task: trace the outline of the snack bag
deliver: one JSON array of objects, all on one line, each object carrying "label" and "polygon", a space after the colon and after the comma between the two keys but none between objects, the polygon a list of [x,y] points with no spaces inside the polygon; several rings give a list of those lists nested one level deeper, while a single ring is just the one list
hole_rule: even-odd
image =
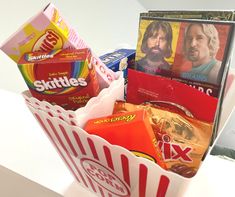
[{"label": "snack bag", "polygon": [[39,52],[27,53],[23,56],[19,62],[18,66],[26,83],[28,86],[30,91],[33,96],[40,100],[45,100],[53,104],[59,105],[65,109],[74,110],[83,106],[85,106],[89,99],[95,96],[97,96],[100,90],[98,81],[94,66],[91,60],[91,51],[88,49],[65,49],[63,50],[56,50],[49,52]]},{"label": "snack bag", "polygon": [[[58,9],[54,5],[50,3],[40,12],[23,25],[20,29],[16,32],[1,46],[1,50],[3,51],[12,59],[17,63],[23,54],[30,52],[37,51],[49,51],[57,49],[68,48],[74,48],[79,49],[86,48],[90,48],[85,42],[72,27],[70,27],[67,23],[62,17]],[[97,57],[96,57],[92,51],[92,59],[95,69],[98,74],[98,78],[101,88],[105,88],[109,86],[112,81],[115,80],[115,75],[113,71],[107,68],[105,64]]]},{"label": "snack bag", "polygon": [[204,155],[208,148],[212,135],[212,124],[204,122],[188,116],[170,111],[166,108],[160,107],[150,104],[139,105],[135,105],[121,101],[115,102],[114,113],[127,112],[140,109],[145,109],[148,113],[149,120],[151,124],[158,142],[158,145],[162,152],[164,161],[168,169],[185,177],[191,177],[195,175],[200,165],[202,159]]},{"label": "snack bag", "polygon": [[129,150],[133,153],[138,156],[143,157],[155,162],[162,167],[165,168],[165,164],[162,160],[162,156],[161,152],[157,146],[157,142],[145,110],[139,109],[140,110],[130,112],[112,115],[107,117],[92,119],[88,121],[84,128],[89,134],[94,134],[99,136],[106,140],[112,144],[121,146]]}]

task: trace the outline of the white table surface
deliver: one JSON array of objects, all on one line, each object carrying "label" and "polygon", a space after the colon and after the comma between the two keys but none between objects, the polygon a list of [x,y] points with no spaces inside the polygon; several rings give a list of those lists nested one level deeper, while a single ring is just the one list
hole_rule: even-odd
[{"label": "white table surface", "polygon": [[[52,191],[52,192],[46,196],[51,197],[55,195],[55,191],[58,195],[69,197],[82,196],[91,197],[95,196],[80,186],[74,179],[50,142],[44,134],[43,131],[30,112],[24,102],[23,97],[19,94],[0,89],[0,96],[1,100],[0,105],[0,137],[0,168],[9,169],[9,176],[12,171],[26,178],[47,188]],[[192,197],[205,196],[210,197],[233,196],[233,189],[234,185],[233,180],[235,176],[235,163],[228,161],[209,155],[203,163],[197,175],[192,181],[185,194],[185,197]],[[227,105],[224,114],[229,114],[234,106],[235,100],[233,98],[234,102]],[[6,187],[10,184],[18,184],[16,179],[12,182],[6,182],[1,180],[0,185]],[[17,196],[24,197],[17,192]],[[234,93],[229,96],[234,98]],[[3,196],[1,192],[4,192],[0,190],[0,196]],[[232,90],[235,90],[233,83]],[[29,190],[34,188],[29,187]]]},{"label": "white table surface", "polygon": [[61,194],[56,193],[58,192],[53,191],[48,188],[41,185],[15,172],[10,170],[6,167],[0,166],[0,196],[3,197],[33,197],[40,197],[44,196],[55,197],[61,197]]}]

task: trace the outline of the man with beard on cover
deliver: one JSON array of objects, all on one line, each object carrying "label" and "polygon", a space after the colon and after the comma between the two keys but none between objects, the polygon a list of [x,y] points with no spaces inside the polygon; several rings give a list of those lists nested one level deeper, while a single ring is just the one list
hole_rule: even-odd
[{"label": "man with beard on cover", "polygon": [[171,67],[170,64],[164,59],[171,57],[172,53],[172,30],[171,26],[168,22],[164,21],[153,21],[153,22],[149,24],[145,32],[142,42],[141,46],[141,50],[145,55],[146,56],[136,62],[136,69],[143,72],[151,74],[164,74],[165,72],[166,76],[168,72]]},{"label": "man with beard on cover", "polygon": [[216,28],[213,24],[209,24],[191,23],[186,27],[183,46],[183,51],[185,58],[191,62],[192,66],[191,70],[185,72],[181,72],[181,77],[197,81],[206,82],[219,85],[223,74],[223,70],[221,66],[221,61],[216,60],[216,55],[219,49],[220,45],[219,37],[218,32]]}]

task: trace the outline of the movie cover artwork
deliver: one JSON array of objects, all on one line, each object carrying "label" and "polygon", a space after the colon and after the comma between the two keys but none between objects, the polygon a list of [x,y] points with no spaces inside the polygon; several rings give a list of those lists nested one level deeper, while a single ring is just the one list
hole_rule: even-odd
[{"label": "movie cover artwork", "polygon": [[218,98],[220,89],[222,85],[222,80],[226,72],[229,50],[233,28],[233,24],[227,22],[203,21],[199,20],[165,19],[160,18],[140,17],[139,29],[139,33],[136,52],[136,64],[135,69],[149,74],[160,75],[174,79],[191,86],[211,96]]}]

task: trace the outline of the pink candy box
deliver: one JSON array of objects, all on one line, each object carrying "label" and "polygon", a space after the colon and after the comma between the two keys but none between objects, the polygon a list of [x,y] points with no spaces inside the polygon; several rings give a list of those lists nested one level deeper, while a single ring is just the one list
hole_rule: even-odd
[{"label": "pink candy box", "polygon": [[[145,197],[154,196],[161,197],[165,196],[170,197],[181,197],[192,179],[182,177],[177,174],[167,171],[163,169],[153,162],[143,158],[137,157],[127,150],[119,146],[112,145],[103,139],[97,136],[89,134],[82,129],[87,120],[95,117],[106,116],[112,113],[113,105],[116,100],[123,99],[124,80],[120,73],[117,80],[113,81],[109,88],[102,90],[98,96],[91,99],[86,106],[74,112],[66,111],[57,106],[51,106],[50,104],[36,100],[25,93],[24,94],[28,107],[40,124],[54,146],[75,178],[80,184],[99,196],[119,197],[130,196],[137,197],[135,196]],[[70,115],[76,122],[76,126],[72,125],[70,121]],[[63,118],[59,117],[63,113]],[[59,113],[57,110],[61,110]]]},{"label": "pink candy box", "polygon": [[[1,47],[2,51],[3,51],[12,59],[17,63],[23,54],[34,51],[50,51],[55,49],[68,48],[75,48],[79,49],[86,48],[90,48],[74,29],[68,25],[66,21],[62,18],[58,9],[54,5],[50,3],[43,10],[33,17],[17,30]],[[113,71],[107,68],[105,64],[92,52],[92,60],[95,66],[101,89],[109,86],[111,82],[115,79],[115,75]]]}]

